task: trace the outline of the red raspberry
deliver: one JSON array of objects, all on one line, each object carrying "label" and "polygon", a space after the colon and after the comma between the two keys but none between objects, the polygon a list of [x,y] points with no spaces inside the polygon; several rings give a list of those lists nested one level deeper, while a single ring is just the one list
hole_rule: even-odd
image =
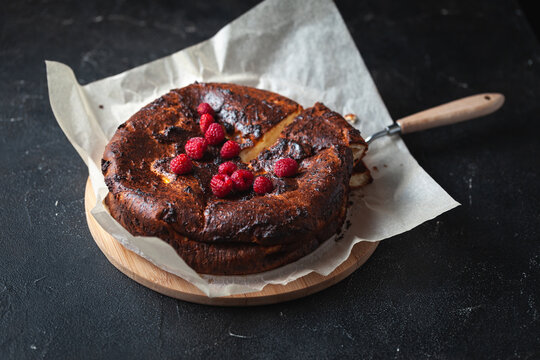
[{"label": "red raspberry", "polygon": [[230,193],[233,189],[234,184],[230,177],[223,174],[219,174],[212,177],[210,184],[211,189],[214,195],[218,197],[224,197]]},{"label": "red raspberry", "polygon": [[219,167],[219,171],[218,169],[219,174],[231,175],[232,173],[236,171],[237,167],[234,163],[229,161],[229,162],[222,163]]},{"label": "red raspberry", "polygon": [[272,181],[268,178],[264,176],[258,176],[255,180],[253,184],[253,188],[256,193],[261,195],[267,193],[271,192],[273,189],[273,185]]},{"label": "red raspberry", "polygon": [[210,124],[206,132],[205,133],[205,138],[210,145],[218,145],[222,143],[225,137],[225,131],[222,125],[221,125],[217,123],[213,123],[211,124]]},{"label": "red raspberry", "polygon": [[198,105],[197,110],[198,114],[202,116],[204,114],[209,114],[213,116],[215,115],[213,108],[207,103],[202,103]]},{"label": "red raspberry", "polygon": [[170,170],[174,173],[179,175],[184,174],[191,172],[192,168],[192,163],[188,156],[184,154],[181,154],[171,160],[170,165]]},{"label": "red raspberry", "polygon": [[224,159],[228,159],[236,157],[240,152],[240,148],[239,144],[231,140],[225,142],[222,147],[220,153],[221,157]]},{"label": "red raspberry", "polygon": [[195,137],[188,140],[185,146],[185,150],[187,155],[191,158],[194,159],[200,159],[203,157],[208,145],[205,139],[201,137]]},{"label": "red raspberry", "polygon": [[204,134],[207,130],[210,125],[210,124],[214,123],[214,119],[212,115],[207,113],[202,115],[201,114],[200,123],[200,128],[202,133]]},{"label": "red raspberry", "polygon": [[278,160],[274,165],[274,173],[279,177],[289,177],[293,176],[297,173],[298,169],[298,164],[294,159],[290,158],[285,158]]},{"label": "red raspberry", "polygon": [[254,177],[253,173],[247,170],[241,169],[240,169],[236,171],[231,175],[231,178],[234,184],[234,188],[239,191],[245,191],[249,190],[254,181]]}]

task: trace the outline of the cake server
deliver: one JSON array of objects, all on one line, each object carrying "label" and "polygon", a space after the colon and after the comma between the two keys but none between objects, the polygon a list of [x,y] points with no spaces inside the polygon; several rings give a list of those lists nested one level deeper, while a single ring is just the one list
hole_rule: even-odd
[{"label": "cake server", "polygon": [[484,116],[492,113],[499,109],[503,104],[505,100],[504,95],[499,93],[483,93],[463,98],[434,107],[397,120],[394,124],[390,125],[366,138],[365,141],[369,143],[376,139],[386,136],[411,133],[428,129],[452,124]]}]

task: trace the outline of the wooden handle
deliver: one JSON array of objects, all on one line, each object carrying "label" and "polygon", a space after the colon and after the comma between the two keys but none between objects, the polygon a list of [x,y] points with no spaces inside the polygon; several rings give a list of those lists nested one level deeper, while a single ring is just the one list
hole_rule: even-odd
[{"label": "wooden handle", "polygon": [[505,99],[504,95],[497,93],[485,93],[467,97],[444,104],[403,118],[396,121],[400,126],[402,134],[410,133],[427,129],[456,123],[476,118],[487,115],[499,109],[503,104]]}]

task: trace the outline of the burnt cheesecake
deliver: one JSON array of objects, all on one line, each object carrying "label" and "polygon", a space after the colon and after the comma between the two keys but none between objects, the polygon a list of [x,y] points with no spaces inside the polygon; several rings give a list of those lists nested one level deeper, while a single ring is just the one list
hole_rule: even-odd
[{"label": "burnt cheesecake", "polygon": [[102,161],[102,170],[109,192],[104,201],[112,216],[133,235],[158,237],[169,243],[190,267],[202,274],[231,275],[251,274],[273,269],[295,261],[315,250],[323,242],[339,232],[346,217],[351,178],[356,180],[353,185],[358,188],[370,181],[369,173],[361,161],[368,147],[359,132],[340,115],[318,102],[308,110],[286,97],[271,92],[233,84],[195,83],[186,87],[173,90],[144,107],[119,127],[105,149]]}]

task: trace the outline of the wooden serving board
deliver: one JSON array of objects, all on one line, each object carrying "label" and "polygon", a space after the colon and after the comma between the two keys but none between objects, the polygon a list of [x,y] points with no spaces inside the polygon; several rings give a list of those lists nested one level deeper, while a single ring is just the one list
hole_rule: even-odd
[{"label": "wooden serving board", "polygon": [[85,192],[85,212],[90,231],[99,248],[114,266],[133,280],[153,290],[168,296],[186,301],[202,304],[225,306],[243,306],[262,305],[282,302],[292,300],[312,294],[327,288],[339,282],[364,264],[376,249],[378,242],[362,242],[355,245],[349,258],[328,276],[323,276],[316,273],[311,273],[286,285],[268,285],[261,291],[244,294],[213,298],[208,297],[192,284],[175,275],[162,270],[140,256],[126,249],[100,226],[89,211],[94,207],[96,201],[90,180],[88,179]]}]

